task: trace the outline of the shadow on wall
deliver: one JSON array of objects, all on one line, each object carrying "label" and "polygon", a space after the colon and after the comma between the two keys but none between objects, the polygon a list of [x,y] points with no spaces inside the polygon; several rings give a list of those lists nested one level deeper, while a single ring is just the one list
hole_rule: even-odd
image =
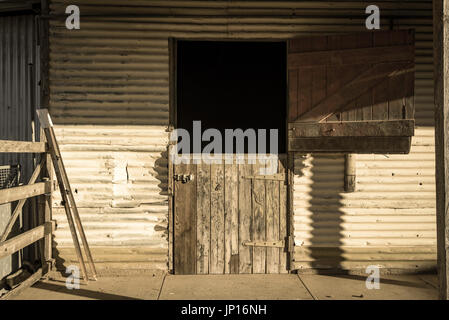
[{"label": "shadow on wall", "polygon": [[299,270],[312,268],[318,274],[345,273],[342,264],[345,260],[343,253],[343,220],[341,197],[340,193],[343,192],[343,177],[344,159],[343,155],[314,155],[310,156],[304,155],[296,155],[295,166],[295,184],[296,208],[300,211],[295,211],[296,223],[295,232],[297,239],[304,239],[304,243],[297,244],[295,252],[295,267]]}]

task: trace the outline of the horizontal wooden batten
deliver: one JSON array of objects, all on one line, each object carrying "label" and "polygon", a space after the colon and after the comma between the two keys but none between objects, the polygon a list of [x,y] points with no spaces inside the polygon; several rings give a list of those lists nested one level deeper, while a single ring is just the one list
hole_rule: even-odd
[{"label": "horizontal wooden batten", "polygon": [[2,258],[10,255],[41,239],[46,235],[51,234],[54,228],[54,224],[52,222],[48,222],[40,226],[34,228],[6,241],[0,243],[0,258]]},{"label": "horizontal wooden batten", "polygon": [[0,153],[42,153],[47,151],[48,149],[46,143],[42,142],[36,142],[18,141],[4,140],[0,140]]},{"label": "horizontal wooden batten", "polygon": [[350,136],[377,137],[393,136],[400,137],[409,137],[414,135],[414,120],[388,120],[386,121],[359,121],[337,122],[313,123],[308,122],[304,123],[289,123],[289,138],[322,137],[352,137]]},{"label": "horizontal wooden batten", "polygon": [[17,187],[4,189],[0,190],[0,204],[3,204],[19,200],[33,197],[45,194],[51,192],[52,181],[45,181],[47,182],[42,182],[29,185],[19,186]]},{"label": "horizontal wooden batten", "polygon": [[292,53],[289,54],[289,68],[324,66],[336,66],[350,64],[371,64],[382,63],[386,61],[392,62],[397,61],[414,61],[414,46],[395,46],[391,47],[375,47],[354,49],[327,51],[314,52]]},{"label": "horizontal wooden batten", "polygon": [[328,152],[332,153],[341,152],[351,153],[370,154],[407,154],[410,152],[411,142],[411,137],[311,137],[307,138],[290,138],[288,144],[288,152]]}]

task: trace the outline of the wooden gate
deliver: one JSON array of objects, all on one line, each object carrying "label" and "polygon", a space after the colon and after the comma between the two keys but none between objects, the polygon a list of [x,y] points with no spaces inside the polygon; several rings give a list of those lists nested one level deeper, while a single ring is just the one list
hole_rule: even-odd
[{"label": "wooden gate", "polygon": [[286,155],[277,156],[278,167],[275,174],[261,175],[259,170],[263,165],[258,161],[248,164],[248,156],[245,157],[244,163],[237,163],[235,157],[232,164],[228,164],[221,160],[211,164],[199,163],[179,164],[173,166],[174,208],[174,270],[175,274],[276,273],[287,273],[287,253],[289,248],[287,202],[287,190]]}]

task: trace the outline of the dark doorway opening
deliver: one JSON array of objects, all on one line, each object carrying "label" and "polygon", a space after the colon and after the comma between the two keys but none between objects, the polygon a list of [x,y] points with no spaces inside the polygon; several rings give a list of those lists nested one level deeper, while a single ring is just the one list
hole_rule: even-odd
[{"label": "dark doorway opening", "polygon": [[[286,153],[286,147],[286,42],[203,41],[177,41],[177,101],[176,114],[177,128],[186,129],[193,138],[193,121],[201,121],[202,132],[210,128],[218,129],[224,138],[225,129],[267,129],[267,152],[270,148],[269,129],[278,129],[278,153]],[[244,151],[248,152],[247,140]],[[191,150],[193,150],[193,139],[191,139]],[[202,148],[209,143],[203,141]],[[225,148],[223,139],[223,153]]]}]

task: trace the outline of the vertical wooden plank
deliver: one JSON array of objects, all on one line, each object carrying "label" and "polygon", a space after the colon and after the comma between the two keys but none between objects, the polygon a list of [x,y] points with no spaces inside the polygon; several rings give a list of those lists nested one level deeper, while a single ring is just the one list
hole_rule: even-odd
[{"label": "vertical wooden plank", "polygon": [[283,157],[279,159],[279,173],[283,173],[286,174],[286,181],[280,181],[279,184],[279,235],[281,240],[285,240],[287,247],[278,249],[279,251],[279,273],[288,273],[287,253],[288,239],[288,230],[287,226],[288,222],[288,202],[287,185],[288,181],[287,162],[287,157]]},{"label": "vertical wooden plank", "polygon": [[[256,241],[265,241],[266,235],[266,207],[265,184],[266,180],[257,179],[253,179],[252,184],[253,184],[252,193],[252,215],[253,219],[252,238]],[[266,273],[266,247],[253,247],[253,273]],[[253,165],[254,175],[260,174],[259,169],[263,166],[258,162]]]},{"label": "vertical wooden plank", "polygon": [[[175,233],[174,244],[174,253],[175,257],[174,262],[174,270],[176,274],[196,274],[196,205],[197,201],[196,192],[196,185],[195,181],[190,181],[184,184],[181,180],[174,183],[175,191],[175,214],[174,229]],[[193,174],[196,176],[195,164],[183,164],[175,165],[175,174]]]},{"label": "vertical wooden plank", "polygon": [[298,116],[300,116],[307,111],[312,107],[312,73],[311,68],[299,68],[298,73],[298,103],[297,112]]},{"label": "vertical wooden plank", "polygon": [[449,142],[449,76],[448,72],[449,68],[449,22],[446,18],[446,15],[449,10],[449,0],[433,0],[434,26],[434,74],[435,84],[434,88],[435,104],[435,138],[436,160],[436,174],[437,222],[437,252],[439,287],[439,293],[440,299],[447,300],[449,297],[449,263],[448,259],[449,253],[449,214],[447,210],[449,199],[449,159],[447,153]]},{"label": "vertical wooden plank", "polygon": [[[327,68],[326,66],[326,94],[331,94],[336,91],[336,90],[342,86],[341,81],[342,80],[337,67],[328,66]],[[326,120],[326,122],[333,121],[340,121],[341,119],[341,114],[340,112],[336,112]]]},{"label": "vertical wooden plank", "polygon": [[373,95],[372,120],[384,120],[388,119],[388,81],[383,81],[378,85],[373,88]]},{"label": "vertical wooden plank", "polygon": [[209,273],[214,274],[224,274],[224,253],[225,255],[224,247],[225,243],[224,232],[225,232],[224,225],[224,188],[225,190],[224,182],[224,163],[213,163],[211,166],[211,231],[210,235],[211,239],[210,244],[210,258]]},{"label": "vertical wooden plank", "polygon": [[405,74],[405,94],[404,98],[405,112],[405,118],[408,119],[414,119],[414,113],[415,109],[414,104],[414,80],[415,76],[414,72],[410,72]]},{"label": "vertical wooden plank", "polygon": [[[48,194],[45,195],[44,202],[44,223],[51,222],[52,218],[52,206],[53,184],[51,190]],[[52,255],[52,238],[53,234],[51,233],[44,237],[44,260],[48,263],[53,262]],[[45,169],[43,173],[44,177],[48,178],[49,181],[53,181],[54,179],[51,155],[47,153],[43,155],[46,159],[45,164]],[[42,129],[40,136],[42,141],[45,141],[45,134]],[[48,267],[52,267],[51,263]]]},{"label": "vertical wooden plank", "polygon": [[169,144],[167,148],[168,158],[168,184],[167,188],[168,194],[168,272],[173,273],[174,266],[173,259],[174,259],[173,252],[174,248],[173,247],[174,243],[173,238],[174,240],[174,230],[173,226],[174,218],[174,208],[173,204],[174,198],[173,199],[174,193],[174,188],[173,183],[174,185],[173,176],[174,168],[173,164],[172,157],[174,150],[174,144]]},{"label": "vertical wooden plank", "polygon": [[197,166],[197,202],[197,274],[208,274],[209,272],[210,239],[211,205],[211,194],[210,165],[202,161]]},{"label": "vertical wooden plank", "polygon": [[[49,108],[50,95],[49,84],[49,27],[49,19],[39,19],[39,48],[40,64],[39,68],[40,72],[40,108]],[[52,236],[51,234],[44,237],[44,261],[52,261]],[[44,221],[51,221],[52,217],[52,196],[51,193],[43,199],[46,202],[43,204],[44,210]],[[45,155],[46,159],[47,176],[53,181],[53,171],[51,157],[48,153]],[[49,0],[41,0],[41,15],[49,15]],[[41,140],[45,140],[45,134],[42,129],[40,135]],[[42,272],[46,274],[45,266],[42,266]],[[53,186],[52,191],[53,193]]]},{"label": "vertical wooden plank", "polygon": [[246,162],[242,164],[238,164],[239,197],[238,202],[239,224],[239,273],[247,274],[252,273],[252,256],[253,252],[252,247],[247,246],[243,246],[243,242],[252,240],[251,234],[252,226],[252,201],[251,186],[252,188],[251,180],[243,177],[253,175],[253,167]]},{"label": "vertical wooden plank", "polygon": [[[271,180],[267,180],[266,183],[266,241],[277,241],[282,240],[279,233],[280,225],[280,210],[279,205],[280,201],[279,185],[280,181]],[[268,247],[266,251],[266,273],[279,273],[279,261],[280,257],[279,250],[281,249],[274,247]]]},{"label": "vertical wooden plank", "polygon": [[326,67],[322,66],[323,67],[317,67],[312,70],[311,69],[312,75],[312,81],[311,98],[311,102],[312,106],[316,105],[317,104],[326,97]]},{"label": "vertical wooden plank", "polygon": [[[372,89],[373,95],[372,120],[384,120],[388,119],[388,95],[389,97],[388,81],[383,81]],[[391,45],[391,34],[387,32],[376,32],[373,36],[373,46],[376,47],[387,46]]]},{"label": "vertical wooden plank", "polygon": [[389,112],[388,119],[392,120],[403,119],[405,114],[405,106],[404,102],[405,102],[404,98],[405,94],[405,78],[403,75],[399,75],[388,80],[388,108]]},{"label": "vertical wooden plank", "polygon": [[239,269],[238,255],[239,251],[238,218],[238,168],[234,159],[233,164],[225,164],[225,273],[238,273]]},{"label": "vertical wooden plank", "polygon": [[289,70],[288,74],[289,76],[288,84],[289,88],[289,119],[290,121],[294,121],[298,116],[298,70]]}]

